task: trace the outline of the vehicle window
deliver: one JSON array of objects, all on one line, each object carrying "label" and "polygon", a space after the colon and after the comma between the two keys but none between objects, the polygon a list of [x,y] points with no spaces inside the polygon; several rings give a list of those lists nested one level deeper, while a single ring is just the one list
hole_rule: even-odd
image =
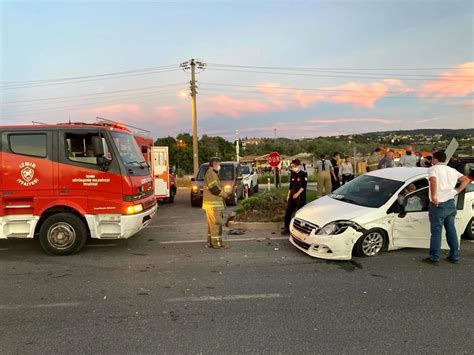
[{"label": "vehicle window", "polygon": [[404,199],[405,199],[404,204],[405,204],[404,211],[408,213],[413,212],[423,212],[428,211],[429,201],[428,188],[423,188],[423,189],[407,194]]},{"label": "vehicle window", "polygon": [[10,149],[13,153],[43,158],[47,156],[47,143],[46,134],[40,134],[36,133],[34,134],[13,134],[9,135],[9,143]]},{"label": "vehicle window", "polygon": [[[97,165],[97,158],[94,154],[92,146],[92,137],[101,137],[100,133],[74,133],[70,132],[65,134],[66,155],[68,159],[73,161],[78,162]],[[104,150],[104,154],[107,159],[111,160],[112,156],[110,150],[106,141],[103,136],[102,139]]]},{"label": "vehicle window", "polygon": [[329,197],[345,202],[362,206],[378,208],[387,202],[402,186],[403,182],[366,175],[362,175],[339,188],[329,195]]},{"label": "vehicle window", "polygon": [[[219,176],[220,180],[233,180],[234,178],[234,170],[235,170],[233,165],[223,164],[221,164],[221,169],[219,173]],[[203,181],[206,173],[209,168],[209,164],[206,164],[201,166],[196,178],[197,181]]]},{"label": "vehicle window", "polygon": [[244,165],[242,166],[241,167],[241,173],[245,175],[251,174],[251,170],[249,166]]},{"label": "vehicle window", "polygon": [[234,166],[232,165],[222,165],[221,163],[221,169],[219,173],[219,176],[220,180],[233,180],[234,178]]},{"label": "vehicle window", "polygon": [[135,140],[133,136],[127,133],[111,132],[112,137],[120,155],[120,157],[125,166],[143,166],[146,162],[139,147]]},{"label": "vehicle window", "polygon": [[209,165],[207,164],[201,166],[196,178],[196,180],[201,181],[203,181],[206,173],[209,168]]}]

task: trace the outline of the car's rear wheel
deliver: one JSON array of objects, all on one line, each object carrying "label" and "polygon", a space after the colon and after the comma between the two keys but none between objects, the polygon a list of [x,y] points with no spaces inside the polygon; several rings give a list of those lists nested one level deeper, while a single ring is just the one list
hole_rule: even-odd
[{"label": "car's rear wheel", "polygon": [[464,238],[468,240],[474,240],[474,218],[471,218],[471,219],[467,226],[464,234],[463,237]]},{"label": "car's rear wheel", "polygon": [[258,182],[254,187],[253,191],[254,193],[258,193],[259,189],[259,187]]},{"label": "car's rear wheel", "polygon": [[41,226],[39,234],[39,239],[42,249],[49,254],[58,255],[68,255],[76,253],[82,249],[87,240],[87,229],[85,223],[77,216],[71,213],[58,213],[47,218]]},{"label": "car's rear wheel", "polygon": [[385,244],[385,233],[381,230],[375,229],[367,231],[363,236],[362,235],[356,243],[353,250],[354,255],[361,257],[369,257],[378,255],[383,248]]}]

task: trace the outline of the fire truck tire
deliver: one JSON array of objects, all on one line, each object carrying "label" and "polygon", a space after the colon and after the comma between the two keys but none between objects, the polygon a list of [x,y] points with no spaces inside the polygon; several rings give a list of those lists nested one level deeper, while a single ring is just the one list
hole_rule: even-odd
[{"label": "fire truck tire", "polygon": [[39,234],[39,239],[41,246],[46,253],[53,255],[69,255],[79,252],[85,244],[87,240],[87,229],[85,223],[77,216],[71,213],[58,213],[47,218],[41,226]]},{"label": "fire truck tire", "polygon": [[174,188],[171,188],[170,191],[170,196],[168,197],[166,202],[169,203],[174,203],[176,192]]}]

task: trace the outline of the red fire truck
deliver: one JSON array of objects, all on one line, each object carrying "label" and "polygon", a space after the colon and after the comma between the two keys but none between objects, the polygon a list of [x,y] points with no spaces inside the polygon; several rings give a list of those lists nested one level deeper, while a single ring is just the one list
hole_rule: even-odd
[{"label": "red fire truck", "polygon": [[52,125],[0,126],[0,239],[13,238],[33,238],[37,236],[43,249],[50,254],[65,255],[78,252],[84,245],[88,237],[102,239],[129,238],[149,224],[157,209],[152,177],[132,134],[124,125],[97,122],[93,124],[73,123]]}]

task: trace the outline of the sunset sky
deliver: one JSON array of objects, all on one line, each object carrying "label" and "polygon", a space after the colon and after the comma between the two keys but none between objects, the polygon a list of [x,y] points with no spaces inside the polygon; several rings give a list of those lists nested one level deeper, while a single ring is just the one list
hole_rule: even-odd
[{"label": "sunset sky", "polygon": [[60,2],[0,2],[1,54],[0,123],[61,122],[69,120],[91,122],[97,115],[150,129],[155,137],[191,131],[191,99],[181,94],[188,91],[190,75],[179,68],[179,63],[195,57],[208,64],[197,76],[199,82],[198,109],[199,134],[221,135],[232,139],[237,128],[243,136],[272,136],[275,127],[279,136],[308,137],[421,128],[474,128],[474,64],[473,1],[331,1],[249,1],[109,2],[64,1]]}]

